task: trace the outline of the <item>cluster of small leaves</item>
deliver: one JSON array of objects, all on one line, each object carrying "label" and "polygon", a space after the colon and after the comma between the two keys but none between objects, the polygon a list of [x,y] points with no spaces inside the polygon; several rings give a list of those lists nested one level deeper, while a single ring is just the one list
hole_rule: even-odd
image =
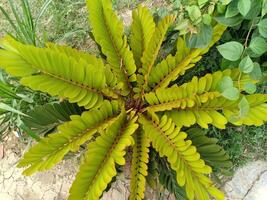
[{"label": "cluster of small leaves", "polygon": [[212,36],[212,25],[211,27],[213,15],[219,11],[220,11],[220,7],[219,0],[192,0],[188,1],[182,0],[171,0],[172,6],[173,4],[173,9],[177,16],[177,22],[174,29],[178,31],[180,35],[185,35],[186,37],[187,46],[191,48],[202,48],[206,47],[211,40]]},{"label": "cluster of small leaves", "polygon": [[[222,45],[218,46],[218,49],[221,54],[228,62],[224,61],[225,65],[232,66],[239,66],[240,70],[244,73],[250,74],[251,77],[256,80],[260,80],[262,78],[262,74],[260,68],[261,63],[254,61],[259,61],[259,58],[264,55],[267,51],[267,20],[266,16],[267,12],[267,0],[232,0],[228,5],[223,14],[215,18],[219,23],[225,24],[245,33],[247,35],[239,35],[242,41],[234,41],[228,42]],[[250,87],[246,88],[248,93],[253,93],[254,89]]]},{"label": "cluster of small leaves", "polygon": [[[224,3],[229,4],[224,9],[222,14],[214,18],[221,23],[231,26],[238,31],[246,34],[244,35],[237,34],[240,38],[232,39],[230,31],[228,33],[230,41],[218,46],[217,48],[220,54],[223,56],[222,65],[225,68],[239,67],[240,71],[245,74],[249,74],[249,76],[257,82],[262,81],[263,74],[261,68],[266,63],[261,63],[261,58],[267,51],[267,20],[266,16],[267,10],[267,0],[233,0]],[[237,88],[233,86],[233,82],[230,77],[225,77],[221,83],[221,89],[222,95],[226,98],[234,100],[239,98],[240,94]],[[235,116],[234,119],[239,118],[247,113],[249,109],[248,101],[243,97],[239,104],[240,110],[239,116]],[[254,83],[246,83],[243,89],[249,94],[255,93],[257,89]]]},{"label": "cluster of small leaves", "polygon": [[6,29],[6,27],[1,28],[3,31],[20,41],[26,44],[31,44],[36,46],[36,45],[40,43],[42,44],[41,40],[38,36],[38,29],[37,29],[39,22],[40,19],[46,11],[49,5],[52,1],[53,0],[45,0],[39,10],[38,14],[35,18],[33,17],[30,4],[28,0],[19,0],[21,1],[8,0],[8,3],[11,11],[11,15],[9,10],[5,8],[0,5],[0,16],[7,21],[9,25],[11,28],[11,30]]}]

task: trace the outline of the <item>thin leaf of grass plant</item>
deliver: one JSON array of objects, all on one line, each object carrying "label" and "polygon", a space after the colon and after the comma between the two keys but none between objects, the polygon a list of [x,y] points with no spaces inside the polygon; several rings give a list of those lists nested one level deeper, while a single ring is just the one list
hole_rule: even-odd
[{"label": "thin leaf of grass plant", "polygon": [[[9,4],[18,27],[18,31],[22,34],[22,37],[20,37],[20,40],[27,44],[31,44],[35,45],[35,40],[31,38],[28,32],[27,33],[27,28],[28,28],[28,30],[32,31],[32,28],[29,26],[27,27],[27,25],[24,20],[27,20],[27,16],[25,16],[25,12],[21,13],[20,12],[16,6],[14,5],[14,1],[12,0],[8,0]],[[23,7],[22,4],[21,6]]]},{"label": "thin leaf of grass plant", "polygon": [[[20,33],[17,26],[15,24],[8,14],[1,5],[0,8],[0,10],[13,29],[17,35],[20,35]],[[6,33],[14,38],[19,40],[19,36],[17,36],[17,37],[10,32],[5,29],[4,30]]]},{"label": "thin leaf of grass plant", "polygon": [[5,83],[0,81],[0,99],[3,98],[9,98],[7,97],[12,98],[18,99],[20,98],[16,95],[17,94],[13,92],[9,86]]},{"label": "thin leaf of grass plant", "polygon": [[0,102],[0,108],[1,110],[5,110],[5,111],[14,113],[19,115],[26,116],[27,116],[27,115],[18,110],[17,110],[13,108],[7,104]]},{"label": "thin leaf of grass plant", "polygon": [[35,37],[36,33],[36,29],[30,9],[29,5],[28,0],[21,0],[21,2],[24,18],[25,16],[25,23],[22,24],[25,24],[25,27],[29,27],[29,29],[26,29],[28,34],[29,34],[30,39],[31,38],[35,45],[36,45],[36,38],[35,40],[36,36]]},{"label": "thin leaf of grass plant", "polygon": [[0,13],[2,13],[4,17],[10,25],[10,27],[13,31],[5,29],[4,30],[6,33],[14,38],[19,41],[26,44],[31,44],[35,46],[41,45],[42,47],[42,41],[37,35],[37,27],[40,19],[43,15],[47,9],[52,0],[46,0],[42,6],[38,15],[35,20],[34,18],[31,11],[30,5],[28,0],[20,0],[20,4],[21,11],[16,5],[14,1],[15,0],[8,0],[9,5],[12,12],[12,14],[9,14],[1,5],[0,8]]},{"label": "thin leaf of grass plant", "polygon": [[39,24],[38,23],[40,19],[43,15],[52,1],[53,0],[46,0],[42,6],[40,10],[39,14],[36,18],[34,22],[35,24]]}]

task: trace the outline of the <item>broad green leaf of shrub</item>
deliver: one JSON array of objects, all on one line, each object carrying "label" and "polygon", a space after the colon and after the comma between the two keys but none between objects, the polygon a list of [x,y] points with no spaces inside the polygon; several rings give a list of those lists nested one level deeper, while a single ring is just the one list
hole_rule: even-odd
[{"label": "broad green leaf of shrub", "polygon": [[256,19],[259,15],[260,15],[261,11],[262,0],[250,0],[251,2],[251,8],[244,18],[250,20]]},{"label": "broad green leaf of shrub", "polygon": [[198,5],[201,7],[206,4],[209,0],[198,0]]},{"label": "broad green leaf of shrub", "polygon": [[194,21],[195,21],[201,17],[201,12],[198,6],[194,5],[190,6],[189,5],[186,9],[191,20]]},{"label": "broad green leaf of shrub", "polygon": [[259,22],[257,26],[258,26],[260,34],[264,37],[267,38],[267,18],[266,18],[264,19],[263,19]]},{"label": "broad green leaf of shrub", "polygon": [[183,31],[188,28],[189,24],[190,24],[190,20],[188,19],[182,19],[178,21],[175,25],[175,30],[178,30],[182,32]]},{"label": "broad green leaf of shrub", "polygon": [[260,65],[258,63],[254,63],[254,66],[252,72],[249,73],[250,77],[254,80],[260,80],[262,77],[262,73]]},{"label": "broad green leaf of shrub", "polygon": [[225,91],[225,90],[234,86],[233,83],[233,81],[231,77],[230,76],[227,76],[223,77],[219,84],[219,87],[220,91]]},{"label": "broad green leaf of shrub", "polygon": [[249,11],[251,7],[251,0],[239,0],[238,3],[238,9],[240,13],[244,16],[246,16],[246,15]]},{"label": "broad green leaf of shrub", "polygon": [[222,4],[223,5],[227,5],[233,0],[220,0],[220,1]]},{"label": "broad green leaf of shrub", "polygon": [[251,41],[249,47],[254,53],[260,56],[266,52],[267,50],[267,44],[264,38],[260,37],[254,37]]},{"label": "broad green leaf of shrub", "polygon": [[240,110],[239,113],[240,111],[240,116],[241,118],[245,116],[249,113],[250,106],[248,100],[244,97],[243,96],[241,100],[238,105],[238,106]]},{"label": "broad green leaf of shrub", "polygon": [[234,87],[230,87],[226,89],[222,92],[222,96],[223,96],[227,99],[235,101],[235,100],[239,99],[239,95],[240,93],[238,89]]},{"label": "broad green leaf of shrub", "polygon": [[217,48],[220,53],[224,58],[229,60],[231,61],[235,61],[239,59],[240,59],[241,56],[244,49],[242,44],[238,42],[232,41],[233,42],[228,42],[221,45],[217,46]]},{"label": "broad green leaf of shrub", "polygon": [[261,11],[262,17],[266,15],[267,13],[267,0],[263,0],[262,5],[262,13]]},{"label": "broad green leaf of shrub", "polygon": [[227,9],[225,15],[226,18],[230,18],[235,16],[239,14],[239,11],[237,5],[238,5],[238,1],[236,0],[232,1],[227,7]]},{"label": "broad green leaf of shrub", "polygon": [[249,56],[245,56],[247,57],[244,57],[241,61],[239,65],[240,70],[244,73],[250,73],[252,72],[254,67],[254,63],[253,62]]},{"label": "broad green leaf of shrub", "polygon": [[210,25],[212,21],[212,18],[210,14],[204,14],[202,17],[202,22],[206,25]]},{"label": "broad green leaf of shrub", "polygon": [[226,9],[226,6],[220,3],[219,2],[216,6],[216,11],[220,14],[224,14]]},{"label": "broad green leaf of shrub", "polygon": [[251,83],[246,83],[244,86],[245,93],[246,92],[249,94],[254,94],[256,92],[256,88],[257,89],[255,84]]},{"label": "broad green leaf of shrub", "polygon": [[187,47],[192,48],[203,48],[207,47],[210,42],[212,38],[213,30],[211,26],[203,24],[202,23],[198,29],[199,30],[197,34],[189,35],[188,33],[186,36],[186,41]]},{"label": "broad green leaf of shrub", "polygon": [[215,17],[214,18],[217,22],[223,24],[227,26],[233,27],[238,25],[241,24],[241,23],[243,20],[244,19],[242,15],[239,14],[233,17],[229,17],[227,18],[223,15]]}]

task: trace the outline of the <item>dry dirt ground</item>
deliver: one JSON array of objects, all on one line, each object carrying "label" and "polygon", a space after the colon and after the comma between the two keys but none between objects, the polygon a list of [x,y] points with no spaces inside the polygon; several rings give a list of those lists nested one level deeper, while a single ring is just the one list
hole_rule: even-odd
[{"label": "dry dirt ground", "polygon": [[[25,177],[21,174],[23,170],[15,167],[24,152],[30,147],[24,145],[11,133],[0,145],[0,200],[66,200],[68,196],[70,186],[74,179],[78,169],[79,163],[78,158],[74,156],[72,158],[63,161],[52,169],[46,172],[40,173],[29,177]],[[129,173],[130,175],[129,167],[126,166],[124,170],[126,175],[120,175],[108,193],[104,193],[102,200],[127,200],[129,195]],[[158,199],[157,193],[150,190],[148,190],[146,195],[148,200]],[[174,198],[170,195],[166,196],[165,200],[174,200]]]},{"label": "dry dirt ground", "polygon": [[22,153],[25,148],[23,145],[18,145],[20,143],[16,137],[9,137],[1,144],[3,153],[2,158],[0,158],[0,200],[62,200],[66,199],[71,182],[74,178],[75,174],[77,170],[77,164],[76,159],[68,160],[64,161],[59,165],[50,171],[38,174],[30,177],[26,177],[22,176],[22,170],[15,167],[20,158]]},{"label": "dry dirt ground", "polygon": [[[0,144],[0,200],[66,200],[68,196],[70,186],[78,169],[79,161],[74,155],[72,158],[63,161],[52,169],[46,172],[41,173],[28,177],[24,177],[22,174],[22,170],[15,167],[24,152],[30,147],[25,145],[12,134],[1,143]],[[266,200],[267,192],[267,162],[257,161],[249,164],[237,170],[232,180],[226,183],[223,189],[226,193],[226,200]],[[126,176],[119,175],[118,179],[112,186],[109,192],[104,193],[102,200],[127,200],[129,193],[129,167],[126,166],[124,170]],[[148,190],[146,197],[147,200],[158,200],[158,193]],[[175,198],[166,194],[165,200],[174,200]]]}]

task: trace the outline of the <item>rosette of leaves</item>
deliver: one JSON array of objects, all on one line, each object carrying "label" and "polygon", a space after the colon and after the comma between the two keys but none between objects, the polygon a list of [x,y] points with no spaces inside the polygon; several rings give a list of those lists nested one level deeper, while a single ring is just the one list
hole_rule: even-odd
[{"label": "rosette of leaves", "polygon": [[[213,40],[206,49],[187,49],[184,39],[179,38],[177,44],[178,49],[176,55],[170,55],[165,59],[158,61],[158,54],[168,28],[176,20],[174,15],[167,16],[155,25],[152,15],[147,8],[141,6],[133,11],[133,21],[129,40],[124,36],[123,25],[112,9],[111,0],[88,0],[87,4],[89,9],[89,17],[92,27],[95,40],[99,44],[106,59],[101,58],[66,47],[49,44],[44,48],[39,48],[19,43],[8,37],[1,41],[0,60],[0,66],[10,74],[21,78],[21,83],[35,90],[39,90],[75,103],[86,109],[81,115],[72,115],[70,121],[59,126],[57,132],[42,139],[25,154],[17,167],[26,167],[24,174],[28,175],[51,168],[62,160],[67,153],[78,151],[81,145],[88,142],[87,151],[76,178],[70,190],[69,200],[85,199],[90,200],[99,199],[108,185],[117,174],[116,165],[125,165],[125,155],[129,146],[133,148],[131,168],[131,187],[130,199],[145,199],[146,176],[148,175],[149,148],[151,144],[161,157],[166,157],[172,170],[176,173],[176,180],[179,186],[184,189],[188,199],[224,199],[223,193],[216,188],[209,176],[213,169],[206,163],[207,156],[201,156],[196,137],[193,143],[182,129],[197,124],[206,129],[211,125],[223,129],[229,121],[236,125],[262,125],[266,121],[267,105],[267,95],[260,94],[248,95],[243,94],[236,100],[225,98],[222,94],[226,84],[222,79],[229,76],[233,82],[233,86],[239,85],[238,89],[243,92],[245,83],[254,81],[247,75],[241,74],[238,69],[222,71],[200,77],[194,77],[191,82],[179,85],[174,82],[197,63],[213,44],[218,41],[226,27],[217,24],[213,29]],[[231,120],[235,116],[240,112],[239,105],[241,99],[245,96],[250,107],[246,114]],[[205,151],[205,155],[213,156]]]}]

